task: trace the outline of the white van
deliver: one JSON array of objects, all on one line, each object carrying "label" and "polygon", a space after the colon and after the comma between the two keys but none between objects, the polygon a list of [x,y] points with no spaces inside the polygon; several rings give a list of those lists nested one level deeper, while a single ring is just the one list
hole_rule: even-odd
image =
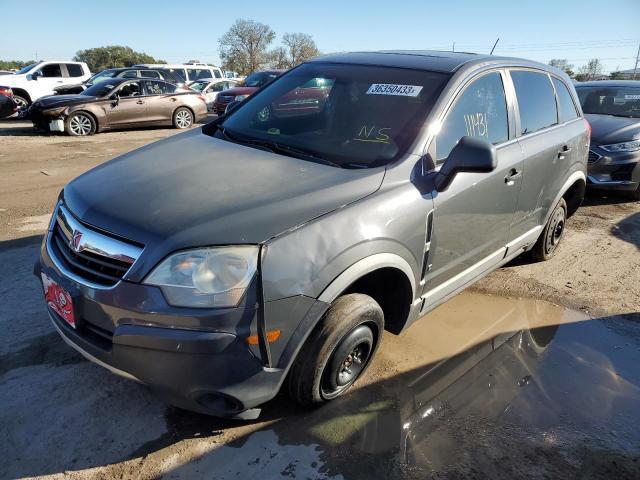
[{"label": "white van", "polygon": [[2,84],[11,87],[14,93],[14,99],[19,107],[25,108],[41,97],[54,94],[54,88],[64,86],[80,84],[90,77],[91,73],[86,63],[69,61],[42,61],[26,66],[13,74],[2,76]]},{"label": "white van", "polygon": [[206,79],[220,79],[224,77],[220,68],[214,66],[203,64],[139,64],[134,67],[141,67],[166,70],[176,74],[182,78],[185,82]]}]

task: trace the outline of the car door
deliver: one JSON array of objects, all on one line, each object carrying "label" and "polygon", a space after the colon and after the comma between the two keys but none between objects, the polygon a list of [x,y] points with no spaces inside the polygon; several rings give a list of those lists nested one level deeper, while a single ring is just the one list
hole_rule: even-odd
[{"label": "car door", "polygon": [[62,64],[58,63],[44,63],[39,69],[34,72],[31,77],[33,81],[32,86],[32,90],[36,92],[35,97],[32,93],[32,100],[48,95],[54,95],[54,87],[63,86],[66,80],[68,84],[69,79],[64,77]]},{"label": "car door", "polygon": [[152,122],[164,122],[172,120],[173,112],[177,108],[178,100],[174,94],[176,86],[160,80],[142,80],[144,88],[145,96],[145,100],[147,104],[147,121]]},{"label": "car door", "polygon": [[434,195],[434,205],[433,218],[428,223],[431,229],[428,259],[429,263],[423,289],[428,304],[434,302],[467,283],[473,278],[495,265],[504,258],[511,224],[513,220],[522,179],[522,156],[520,146],[514,138],[513,111],[504,89],[506,71],[490,71],[473,78],[456,97],[441,123],[441,129],[429,149],[435,156],[437,165],[443,165],[452,150],[462,136],[479,137],[495,145],[498,159],[497,169],[490,173],[458,173],[447,189]]},{"label": "car door", "polygon": [[107,117],[110,127],[114,128],[128,126],[147,122],[147,111],[146,98],[143,94],[141,80],[125,82],[121,84],[117,91],[119,98],[117,101],[112,101],[107,107]]},{"label": "car door", "polygon": [[569,155],[574,155],[579,149],[577,142],[579,138],[567,139],[566,129],[559,125],[556,98],[551,78],[546,72],[527,69],[511,69],[509,73],[514,87],[519,121],[517,127],[518,141],[523,151],[524,163],[524,178],[513,228],[513,238],[530,235],[534,236],[542,227],[545,217],[564,181],[570,164]]},{"label": "car door", "polygon": [[77,85],[82,83],[82,79],[84,76],[84,70],[80,64],[72,63],[65,63],[64,68],[65,72],[62,73],[65,74],[63,81],[63,85]]}]

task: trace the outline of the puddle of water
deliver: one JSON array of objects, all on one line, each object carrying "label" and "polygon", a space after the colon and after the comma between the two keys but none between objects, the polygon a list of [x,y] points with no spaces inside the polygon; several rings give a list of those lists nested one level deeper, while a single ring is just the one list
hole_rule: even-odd
[{"label": "puddle of water", "polygon": [[[323,478],[421,478],[425,475],[515,477],[574,476],[578,471],[593,477],[614,475],[640,479],[640,368],[640,324],[632,318],[616,317],[592,320],[581,313],[534,299],[510,299],[464,292],[416,323],[400,337],[387,335],[365,380],[346,397],[312,412],[301,412],[281,397],[264,411],[276,410],[282,416],[270,426],[244,436],[244,443],[261,434],[260,448],[266,452],[285,448],[304,464],[300,448],[322,452],[314,465]],[[229,452],[220,447],[202,455],[198,460],[172,470],[172,475],[222,468]],[[249,471],[278,474],[258,457],[253,467],[238,467],[238,476]],[[239,448],[235,456],[249,461],[255,452]],[[264,435],[265,430],[276,434],[272,438]]]}]

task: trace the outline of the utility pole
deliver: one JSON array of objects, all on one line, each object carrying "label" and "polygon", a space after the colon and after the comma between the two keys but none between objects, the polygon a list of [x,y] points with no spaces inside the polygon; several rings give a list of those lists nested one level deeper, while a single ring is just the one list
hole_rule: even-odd
[{"label": "utility pole", "polygon": [[455,42],[453,42],[452,47],[452,52],[455,52]]},{"label": "utility pole", "polygon": [[492,55],[498,43],[500,38],[498,37],[491,50],[490,55]]},{"label": "utility pole", "polygon": [[638,66],[640,55],[640,42],[639,44],[635,62],[634,70],[632,78],[634,81],[636,78],[636,77]]}]

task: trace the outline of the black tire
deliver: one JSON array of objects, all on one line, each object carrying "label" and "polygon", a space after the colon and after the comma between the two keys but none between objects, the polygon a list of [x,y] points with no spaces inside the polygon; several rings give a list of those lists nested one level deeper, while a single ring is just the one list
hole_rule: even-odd
[{"label": "black tire", "polygon": [[189,108],[183,107],[179,107],[174,111],[173,118],[173,126],[178,129],[186,129],[192,126],[194,122],[194,117],[193,113]]},{"label": "black tire", "polygon": [[298,403],[305,406],[319,405],[343,395],[364,372],[375,354],[384,328],[384,318],[383,311],[375,300],[365,294],[347,294],[336,299],[304,344],[289,372],[287,379],[287,388],[289,396]]},{"label": "black tire", "polygon": [[18,107],[19,108],[26,108],[30,105],[30,101],[26,98],[20,95],[18,95],[14,94],[13,97],[14,101]]},{"label": "black tire", "polygon": [[65,132],[71,136],[84,136],[93,135],[96,131],[96,122],[92,115],[86,112],[79,111],[81,112],[74,112],[65,119]]},{"label": "black tire", "polygon": [[532,251],[533,257],[536,261],[546,261],[553,257],[562,238],[565,228],[567,216],[567,206],[565,201],[562,197],[553,210],[545,226]]}]

